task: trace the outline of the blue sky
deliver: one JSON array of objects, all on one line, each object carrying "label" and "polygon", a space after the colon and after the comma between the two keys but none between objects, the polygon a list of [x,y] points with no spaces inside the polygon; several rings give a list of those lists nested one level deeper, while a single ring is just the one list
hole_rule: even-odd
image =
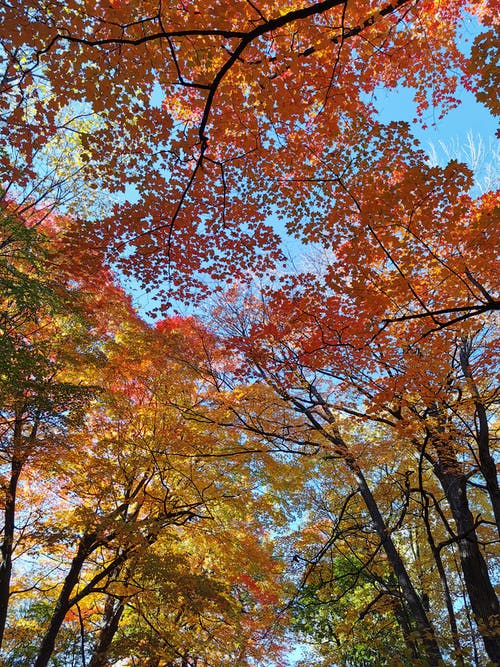
[{"label": "blue sky", "polygon": [[[412,129],[426,151],[431,144],[437,145],[440,141],[448,144],[461,140],[465,143],[468,132],[481,135],[485,141],[495,137],[496,125],[495,120],[484,106],[478,103],[473,94],[461,87],[457,93],[461,103],[457,108],[452,110],[442,119],[438,120],[432,108],[422,121],[426,126],[425,130],[420,123],[412,124]],[[402,88],[392,91],[381,90],[377,97],[377,105],[379,109],[381,119],[385,122],[393,120],[400,120],[411,121],[416,115],[415,105],[412,100],[412,90]]]}]

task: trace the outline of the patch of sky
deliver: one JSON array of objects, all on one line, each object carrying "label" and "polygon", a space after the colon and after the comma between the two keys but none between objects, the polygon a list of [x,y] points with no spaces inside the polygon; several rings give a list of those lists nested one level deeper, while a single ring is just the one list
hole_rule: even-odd
[{"label": "patch of sky", "polygon": [[[481,192],[497,185],[500,162],[500,148],[495,137],[496,121],[486,108],[477,101],[472,93],[460,86],[456,93],[461,102],[456,108],[451,110],[442,118],[438,118],[439,112],[433,108],[418,122],[411,123],[412,132],[419,141],[423,149],[428,154],[430,163],[443,166],[452,159],[464,162],[474,171],[476,186]],[[393,121],[407,121],[416,118],[416,106],[413,100],[413,90],[402,88],[393,91],[378,89],[374,102],[378,112],[379,119],[385,123]]]}]

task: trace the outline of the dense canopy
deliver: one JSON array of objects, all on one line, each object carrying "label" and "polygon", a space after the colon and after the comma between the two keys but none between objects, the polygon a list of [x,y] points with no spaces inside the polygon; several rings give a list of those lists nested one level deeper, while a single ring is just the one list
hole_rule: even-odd
[{"label": "dense canopy", "polygon": [[[304,201],[298,206],[289,189],[302,193],[317,178],[330,198],[337,196],[336,180],[365,169],[362,155],[381,134],[374,117],[377,90],[402,86],[412,87],[420,114],[431,108],[435,117],[457,104],[457,85],[483,91],[483,99],[494,101],[494,75],[482,55],[491,55],[491,33],[480,33],[469,61],[461,48],[473,16],[492,27],[496,18],[495,3],[452,0],[436,3],[405,0],[391,3],[331,1],[304,3],[234,1],[230,3],[106,2],[12,2],[2,5],[3,74],[1,103],[5,125],[3,162],[18,186],[32,187],[34,174],[45,168],[48,152],[54,172],[42,184],[50,196],[69,172],[53,160],[70,142],[71,168],[91,189],[125,193],[129,201],[117,203],[111,215],[93,220],[85,232],[96,244],[104,244],[111,255],[121,254],[121,268],[140,277],[151,288],[162,287],[165,278],[170,278],[170,289],[182,298],[204,288],[199,281],[205,274],[221,281],[249,268],[261,272],[273,266],[280,253],[270,219],[277,214],[291,233],[310,240],[305,216],[320,216],[326,235],[337,222]],[[374,170],[387,169],[394,149],[379,144],[379,163],[369,166]],[[327,164],[321,175],[317,169],[333,151],[341,155],[342,165]]]},{"label": "dense canopy", "polygon": [[[467,90],[493,114],[498,114],[498,12],[494,0],[295,1],[245,0],[195,2],[155,0],[10,0],[0,5],[0,511],[0,662],[7,667],[279,667],[292,664],[315,667],[500,665],[500,608],[497,594],[500,518],[500,494],[497,471],[499,383],[498,178],[479,184],[472,166],[452,159],[434,163],[414,136],[414,125],[439,124]],[[379,96],[410,89],[417,116],[384,123],[378,112]],[[135,309],[127,288],[151,294],[150,315]]]}]

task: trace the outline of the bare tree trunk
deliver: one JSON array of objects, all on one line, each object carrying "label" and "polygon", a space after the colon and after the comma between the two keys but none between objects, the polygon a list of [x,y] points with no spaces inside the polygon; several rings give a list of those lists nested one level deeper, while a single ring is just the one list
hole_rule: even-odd
[{"label": "bare tree trunk", "polygon": [[118,629],[120,620],[122,616],[125,607],[124,600],[121,599],[117,600],[109,596],[106,600],[103,618],[103,625],[99,634],[98,641],[90,661],[87,667],[105,667],[107,661],[106,656],[115,635]]},{"label": "bare tree trunk", "polygon": [[[480,549],[473,516],[469,507],[466,491],[466,476],[459,472],[459,466],[450,447],[445,444],[446,450],[446,457],[440,456],[434,467],[435,473],[441,484],[455,521],[457,532],[457,541],[461,566],[467,591],[472,609],[489,658],[495,664],[500,664],[500,635],[498,631],[498,621],[500,617],[500,605],[489,575],[485,560]],[[438,450],[443,448],[438,445]]]}]

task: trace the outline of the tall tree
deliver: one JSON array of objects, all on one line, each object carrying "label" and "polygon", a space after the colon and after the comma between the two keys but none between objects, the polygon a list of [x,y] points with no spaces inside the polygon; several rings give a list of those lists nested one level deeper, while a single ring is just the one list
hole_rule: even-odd
[{"label": "tall tree", "polygon": [[[440,554],[456,544],[461,574],[490,661],[498,661],[498,601],[492,581],[495,555],[487,546],[497,539],[491,528],[495,517],[497,479],[492,462],[490,429],[495,413],[497,332],[492,314],[474,323],[468,306],[442,309],[440,304],[472,301],[477,293],[487,298],[496,285],[488,267],[478,264],[474,243],[487,238],[495,215],[489,195],[472,204],[467,194],[457,198],[453,194],[467,183],[467,172],[458,165],[427,171],[418,151],[406,153],[404,149],[393,157],[399,168],[384,190],[373,191],[366,168],[368,161],[378,162],[380,154],[365,154],[364,170],[354,167],[336,182],[337,207],[328,213],[336,220],[321,242],[332,251],[321,275],[303,275],[283,281],[283,287],[264,289],[260,297],[226,299],[214,321],[222,329],[224,345],[234,348],[242,360],[237,376],[238,381],[264,382],[315,432],[334,458],[342,460],[353,475],[412,614],[424,628],[425,618],[411,600],[418,598],[414,568],[394,552],[393,523],[383,515],[389,510],[375,466],[388,466],[396,454],[403,475],[410,480],[414,469],[407,452],[412,450],[420,462],[418,487],[408,486],[410,494],[419,493],[425,508],[429,500],[448,533],[445,537],[435,535],[428,514],[422,515],[431,553],[438,569],[455,648],[460,652],[453,598]],[[271,421],[261,428],[262,437],[279,437],[307,448],[313,441],[305,428],[302,437]],[[372,231],[368,239],[354,233],[338,248],[334,234],[342,235],[342,218]],[[436,500],[436,493],[427,480],[431,470],[441,485],[447,503]],[[351,423],[373,423],[373,435],[353,427]],[[455,224],[443,230],[436,222],[449,217]],[[243,428],[255,424],[255,416],[239,419]],[[319,223],[306,232],[322,234],[326,225]],[[477,502],[484,519],[474,518],[472,507]],[[325,186],[320,173],[317,178],[319,194]],[[429,594],[424,589],[420,602],[424,608]],[[481,370],[481,388],[472,380]],[[432,333],[424,319],[433,321]],[[478,340],[476,353],[471,340]],[[399,502],[405,504],[406,491]]]},{"label": "tall tree", "polygon": [[[51,371],[49,381],[34,375],[34,363],[16,378],[16,391],[31,398],[35,417],[23,403],[22,424],[10,426],[8,391],[2,396],[6,427],[4,456],[14,461],[6,490],[4,551],[9,567],[2,583],[5,594],[4,623],[7,627],[3,656],[6,665],[24,660],[41,667],[66,657],[95,665],[133,656],[138,660],[206,660],[226,664],[266,663],[265,646],[278,657],[280,628],[275,609],[281,597],[281,569],[272,554],[273,545],[267,529],[271,515],[277,519],[272,496],[263,496],[254,488],[253,473],[257,468],[249,456],[233,460],[225,455],[226,448],[239,445],[209,421],[184,422],[183,411],[201,400],[193,368],[180,361],[181,349],[190,350],[190,365],[202,352],[182,319],[166,320],[153,330],[134,313],[122,291],[114,286],[106,272],[85,282],[70,257],[58,264],[61,274],[50,273],[63,295],[62,274],[74,288],[94,289],[93,279],[100,283],[101,293],[83,292],[80,301],[85,335],[79,336],[66,298],[64,317],[37,302],[33,313],[19,324],[19,336],[34,358],[39,330],[43,332],[41,358]],[[18,628],[36,619],[40,639],[20,637]],[[22,565],[12,570],[12,557],[19,555]],[[18,484],[29,479],[16,503]],[[42,384],[46,391],[34,393],[35,380]],[[44,285],[42,276],[33,273],[31,280]],[[19,446],[26,455],[17,468]],[[28,328],[33,327],[36,334],[28,339]]]},{"label": "tall tree", "polygon": [[2,532],[0,578],[0,646],[4,633],[9,602],[14,549],[24,521],[17,506],[19,485],[24,469],[28,466],[36,468],[61,453],[69,429],[81,421],[85,404],[90,400],[93,388],[74,380],[72,373],[83,361],[90,366],[95,360],[91,351],[92,339],[74,284],[70,286],[69,277],[58,267],[56,254],[42,231],[28,227],[21,218],[2,208],[0,221],[1,232],[0,279],[2,287],[0,318],[1,323],[0,394],[2,493]]},{"label": "tall tree", "polygon": [[[241,411],[240,427],[259,429],[256,414],[260,416],[261,435],[272,442],[281,438],[291,451],[309,450],[309,455],[316,454],[311,446],[315,443],[323,458],[343,461],[355,480],[354,489],[363,499],[382,548],[402,591],[401,595],[412,616],[422,628],[426,617],[413,601],[418,598],[414,562],[398,555],[394,532],[414,529],[404,509],[414,493],[424,494],[424,498],[436,498],[437,492],[426,479],[430,471],[437,475],[448,503],[436,507],[445,521],[446,532],[437,531],[427,522],[437,564],[442,550],[457,545],[461,567],[470,601],[490,659],[497,660],[497,600],[481,545],[494,540],[487,517],[478,524],[471,513],[467,480],[475,473],[475,459],[465,465],[461,434],[448,418],[445,436],[442,418],[437,421],[433,406],[418,408],[417,396],[424,390],[429,391],[430,368],[422,361],[422,352],[412,362],[424,374],[411,387],[409,375],[398,376],[397,360],[393,358],[386,367],[386,376],[382,371],[381,358],[374,354],[373,377],[368,374],[370,360],[365,350],[356,368],[347,344],[336,360],[337,353],[324,343],[318,348],[311,336],[311,326],[317,325],[318,315],[313,312],[304,323],[303,304],[291,306],[298,319],[285,333],[279,323],[284,321],[282,311],[274,324],[266,318],[265,333],[261,330],[253,341],[249,331],[237,333],[245,342],[245,363],[254,365],[253,376],[268,383],[276,393],[275,400],[284,400],[321,439],[315,440],[303,426],[302,435],[290,429],[293,419],[292,414],[277,422],[263,419],[260,404],[240,403],[235,409]],[[407,456],[413,449],[417,456],[432,466],[419,475],[420,487],[412,484],[414,462]],[[387,486],[381,483],[377,467],[396,466],[395,479],[400,479],[400,486]],[[441,583],[444,597],[449,589],[449,582],[441,564]],[[352,425],[358,421],[362,424],[373,422],[373,433]],[[455,613],[452,601],[448,608],[453,636]],[[423,591],[425,600],[430,599],[430,591],[425,585]],[[402,513],[399,518],[393,514],[398,505]],[[488,551],[492,569],[495,554]],[[431,362],[436,367],[435,346]],[[330,311],[327,322],[331,325],[333,316]],[[480,511],[489,512],[482,502]],[[425,539],[422,526],[419,539]],[[442,601],[431,596],[440,607]],[[421,599],[422,609],[428,604]],[[452,519],[456,528],[449,527]]]}]

